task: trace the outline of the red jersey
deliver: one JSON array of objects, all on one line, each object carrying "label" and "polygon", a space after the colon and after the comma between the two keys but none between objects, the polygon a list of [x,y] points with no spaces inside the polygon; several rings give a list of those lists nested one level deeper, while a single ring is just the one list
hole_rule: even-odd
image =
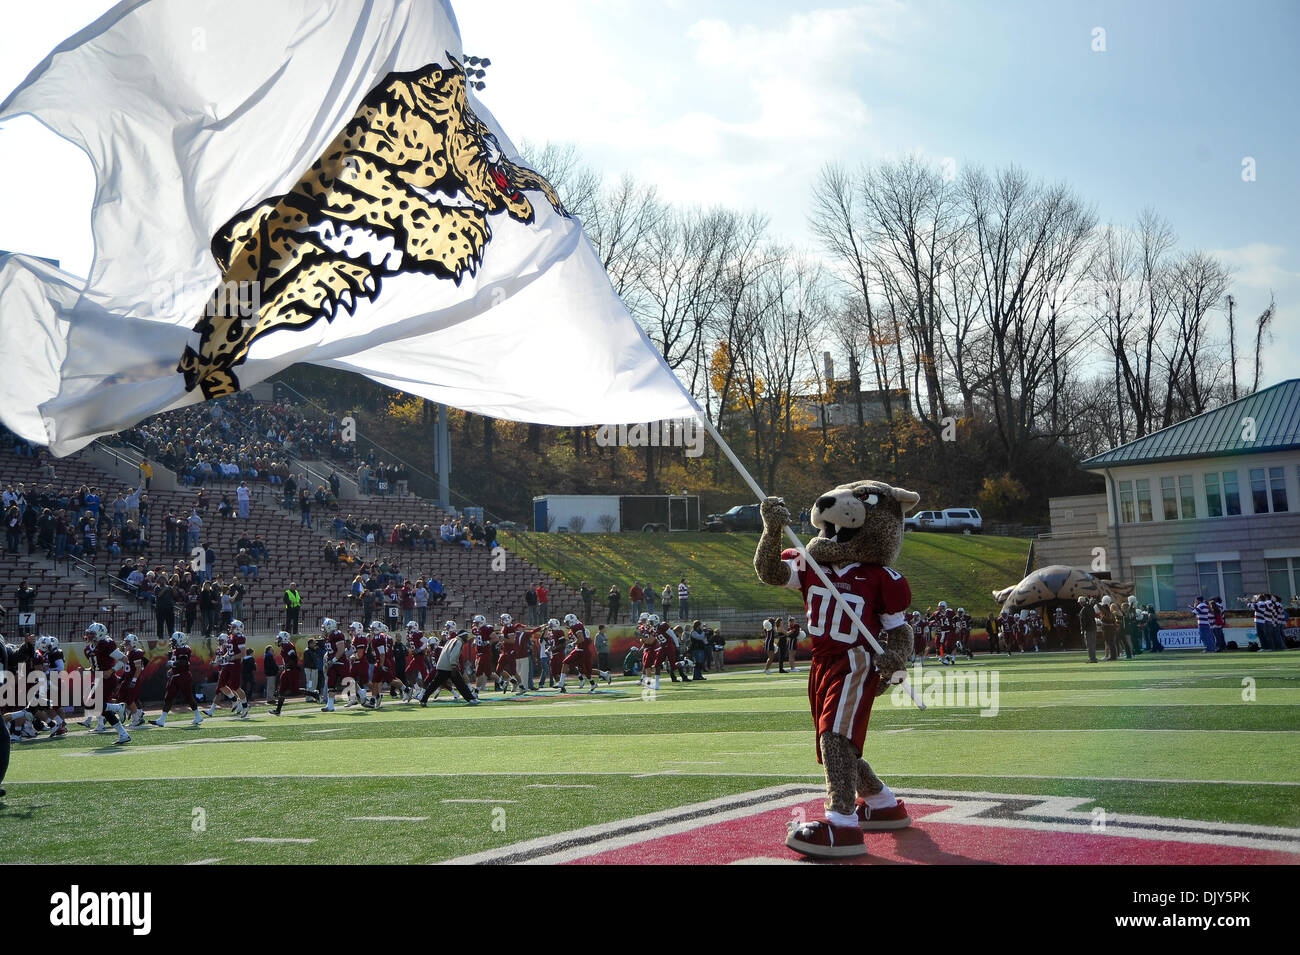
[{"label": "red jersey", "polygon": [[135,664],[139,664],[140,671],[142,672],[146,659],[146,654],[143,649],[136,647],[128,652],[126,658],[127,670],[133,674],[137,673]]},{"label": "red jersey", "polygon": [[340,630],[336,629],[326,637],[327,657],[327,662],[342,662],[346,654],[346,649],[342,655],[338,653],[338,647],[341,642],[346,648],[347,636]]},{"label": "red jersey", "polygon": [[407,641],[411,651],[414,654],[424,654],[427,650],[424,633],[420,631],[414,631],[408,634]]},{"label": "red jersey", "polygon": [[370,644],[370,640],[369,636],[363,633],[357,635],[352,638],[352,648],[354,652],[360,660],[367,660]]},{"label": "red jersey", "polygon": [[655,631],[653,636],[656,643],[663,646],[671,641],[675,642],[674,636],[671,632],[671,629],[667,623],[661,623]]},{"label": "red jersey", "polygon": [[482,625],[477,627],[472,628],[471,632],[474,638],[474,642],[475,646],[481,648],[488,647],[492,644],[491,636],[494,630],[493,626],[489,625]]},{"label": "red jersey", "polygon": [[[824,567],[828,578],[874,636],[885,630],[901,625],[904,621],[904,612],[911,601],[910,587],[905,577],[889,567],[854,563],[843,567]],[[810,567],[799,568],[797,560],[790,559],[785,561],[791,570],[787,588],[800,590],[805,601],[808,631],[812,639],[814,657],[844,653],[854,646],[869,646],[865,637],[851,622],[832,595]]]},{"label": "red jersey", "polygon": [[231,649],[231,656],[236,661],[242,660],[245,655],[246,639],[244,633],[230,633],[229,637]]}]

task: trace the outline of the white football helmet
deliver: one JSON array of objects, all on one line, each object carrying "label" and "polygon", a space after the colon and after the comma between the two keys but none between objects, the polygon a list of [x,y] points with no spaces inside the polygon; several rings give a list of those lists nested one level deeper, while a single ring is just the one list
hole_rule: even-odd
[{"label": "white football helmet", "polygon": [[457,623],[453,620],[446,620],[443,625],[443,630],[454,633],[458,630]]},{"label": "white football helmet", "polygon": [[512,616],[507,613],[502,613],[499,618],[501,623],[505,626],[509,626],[513,624]]},{"label": "white football helmet", "polygon": [[376,634],[381,632],[386,629],[383,623],[378,620],[371,621],[370,628],[369,627],[371,633]]},{"label": "white football helmet", "polygon": [[352,621],[349,625],[349,632],[354,636],[359,635],[365,632],[364,626],[358,621]]},{"label": "white football helmet", "polygon": [[181,647],[186,645],[187,641],[187,637],[185,633],[181,631],[175,631],[171,636],[170,641],[173,647]]},{"label": "white football helmet", "polygon": [[225,647],[229,645],[231,641],[228,633],[219,633],[217,640],[219,647]]},{"label": "white football helmet", "polygon": [[85,629],[85,634],[87,638],[97,641],[108,637],[108,633],[107,628],[102,624],[97,622],[93,622]]},{"label": "white football helmet", "polygon": [[642,612],[639,617],[638,622],[640,624],[646,624],[648,620],[650,615],[646,612]]},{"label": "white football helmet", "polygon": [[569,627],[573,627],[579,625],[580,621],[575,614],[569,613],[564,618],[564,624]]},{"label": "white football helmet", "polygon": [[122,639],[122,646],[133,650],[139,646],[139,641],[137,636],[132,633],[127,633]]},{"label": "white football helmet", "polygon": [[650,614],[647,619],[647,625],[653,628],[658,626],[661,622],[659,616],[655,614]]},{"label": "white football helmet", "polygon": [[286,631],[281,630],[277,635],[276,640],[278,645],[285,646],[292,643],[292,635]]},{"label": "white football helmet", "polygon": [[244,624],[239,620],[232,620],[230,623],[230,632],[233,634],[243,634]]},{"label": "white football helmet", "polygon": [[321,633],[328,635],[338,630],[338,622],[332,618],[325,617],[322,620],[320,627]]},{"label": "white football helmet", "polygon": [[547,626],[551,629],[556,630],[560,629],[561,625],[559,620],[555,618],[550,618],[547,623]]},{"label": "white football helmet", "polygon": [[476,614],[473,619],[473,626],[481,626],[486,625],[486,617],[481,614]]},{"label": "white football helmet", "polygon": [[940,601],[938,605],[938,609],[947,609],[948,605],[947,605],[946,601]]},{"label": "white football helmet", "polygon": [[405,623],[405,628],[408,633],[418,630],[418,623],[414,620],[410,620]]},{"label": "white football helmet", "polygon": [[965,613],[964,607],[959,607],[957,611],[960,615]]}]

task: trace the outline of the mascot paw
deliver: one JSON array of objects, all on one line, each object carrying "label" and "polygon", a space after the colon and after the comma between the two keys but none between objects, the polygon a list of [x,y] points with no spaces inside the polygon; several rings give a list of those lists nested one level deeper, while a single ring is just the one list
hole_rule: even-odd
[{"label": "mascot paw", "polygon": [[877,695],[882,695],[892,687],[891,678],[899,670],[905,671],[908,657],[912,651],[913,641],[913,632],[910,625],[905,624],[880,633],[880,641],[885,652],[874,661],[882,674],[882,678],[877,689]]},{"label": "mascot paw", "polygon": [[782,498],[769,496],[760,505],[760,513],[766,528],[780,530],[791,523],[791,515]]}]

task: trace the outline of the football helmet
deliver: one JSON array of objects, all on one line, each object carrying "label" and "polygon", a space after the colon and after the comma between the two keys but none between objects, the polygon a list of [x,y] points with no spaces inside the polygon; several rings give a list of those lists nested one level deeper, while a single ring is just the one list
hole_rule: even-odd
[{"label": "football helmet", "polygon": [[170,641],[173,647],[181,647],[186,645],[187,641],[187,637],[185,633],[181,631],[175,631],[171,636]]},{"label": "football helmet", "polygon": [[947,605],[946,601],[940,601],[938,605],[938,609],[947,609],[948,605]]},{"label": "football helmet", "polygon": [[229,625],[231,634],[243,634],[243,623],[239,620],[232,620]]},{"label": "football helmet", "polygon": [[406,622],[405,628],[408,633],[415,632],[418,628],[418,623],[414,620],[410,620]]},{"label": "football helmet", "polygon": [[647,625],[653,628],[658,626],[660,622],[659,616],[655,614],[650,614],[647,619]]},{"label": "football helmet", "polygon": [[642,612],[639,617],[638,622],[640,624],[646,624],[648,620],[650,615],[646,612]]},{"label": "football helmet", "polygon": [[218,647],[226,647],[232,642],[228,633],[219,633],[217,639]]},{"label": "football helmet", "polygon": [[569,627],[573,627],[579,625],[580,621],[575,614],[569,613],[564,618],[564,624]]},{"label": "football helmet", "polygon": [[276,641],[278,645],[285,646],[292,643],[292,637],[290,633],[282,630],[277,634]]},{"label": "football helmet", "polygon": [[365,629],[359,621],[352,621],[349,625],[349,632],[354,636],[364,633]]},{"label": "football helmet", "polygon": [[506,626],[511,626],[513,621],[510,614],[506,613],[502,613],[499,618],[501,623]]},{"label": "football helmet", "polygon": [[965,613],[964,607],[959,607],[957,611],[960,615]]},{"label": "football helmet", "polygon": [[473,621],[473,626],[481,626],[486,625],[486,618],[483,614],[478,614],[474,616]]},{"label": "football helmet", "polygon": [[561,625],[559,620],[555,618],[550,618],[547,623],[547,626],[551,629],[556,630],[560,629]]},{"label": "football helmet", "polygon": [[93,622],[85,629],[85,636],[89,639],[97,641],[108,637],[108,633],[107,628],[102,624],[97,622]]},{"label": "football helmet", "polygon": [[446,620],[443,625],[443,630],[454,633],[458,630],[457,623],[453,620]]},{"label": "football helmet", "polygon": [[378,620],[373,620],[370,625],[370,632],[376,634],[381,632],[386,629],[384,624]]},{"label": "football helmet", "polygon": [[122,639],[122,645],[127,648],[134,649],[139,646],[139,639],[134,633],[126,633]]},{"label": "football helmet", "polygon": [[334,632],[338,629],[337,621],[331,618],[326,617],[322,619],[320,627],[321,632],[328,635]]}]

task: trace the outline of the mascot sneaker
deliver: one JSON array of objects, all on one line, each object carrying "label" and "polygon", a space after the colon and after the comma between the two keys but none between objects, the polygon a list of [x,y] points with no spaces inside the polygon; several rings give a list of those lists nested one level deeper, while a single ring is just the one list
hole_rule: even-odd
[{"label": "mascot sneaker", "polygon": [[849,826],[837,826],[823,818],[802,823],[790,822],[785,843],[790,848],[812,858],[843,858],[863,856],[867,854],[860,828]]},{"label": "mascot sneaker", "polygon": [[862,798],[857,798],[855,812],[859,820],[859,826],[862,831],[882,831],[895,830],[908,827],[911,821],[902,800],[898,800],[895,806],[882,809],[870,809]]}]

